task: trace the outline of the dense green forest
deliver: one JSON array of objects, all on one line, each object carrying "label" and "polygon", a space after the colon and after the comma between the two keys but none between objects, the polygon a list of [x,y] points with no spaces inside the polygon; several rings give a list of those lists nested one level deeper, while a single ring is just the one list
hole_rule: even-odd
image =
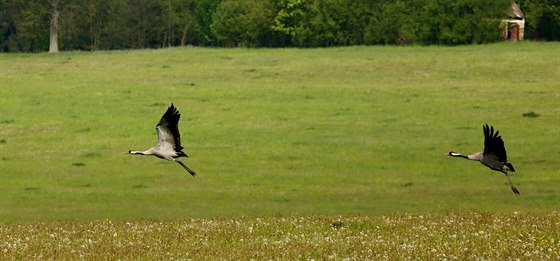
[{"label": "dense green forest", "polygon": [[[60,50],[91,50],[155,48],[192,45],[196,46],[255,47],[308,47],[386,44],[437,44],[452,45],[493,42],[499,40],[498,27],[501,19],[507,18],[512,0],[279,0],[32,0],[0,0],[0,52],[40,52],[48,50],[53,30]],[[525,39],[560,40],[560,0],[524,0],[519,3],[526,17]]]}]

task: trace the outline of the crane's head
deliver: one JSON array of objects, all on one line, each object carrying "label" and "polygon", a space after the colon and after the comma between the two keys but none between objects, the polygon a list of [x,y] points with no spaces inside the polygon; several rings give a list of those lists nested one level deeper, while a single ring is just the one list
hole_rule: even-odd
[{"label": "crane's head", "polygon": [[144,153],[140,151],[129,150],[128,153],[129,154],[144,155]]},{"label": "crane's head", "polygon": [[468,159],[468,156],[455,152],[451,151],[448,154],[449,156],[454,157],[458,157]]}]

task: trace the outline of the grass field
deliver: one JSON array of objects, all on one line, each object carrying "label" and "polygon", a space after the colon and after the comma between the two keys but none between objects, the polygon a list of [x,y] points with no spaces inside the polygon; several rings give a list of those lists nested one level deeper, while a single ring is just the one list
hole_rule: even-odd
[{"label": "grass field", "polygon": [[442,215],[411,215],[343,217],[332,217],[320,216],[308,217],[205,219],[191,219],[185,220],[113,222],[108,220],[92,222],[57,222],[22,224],[17,226],[0,224],[0,259],[5,260],[43,260],[48,259],[65,260],[329,260],[554,260],[560,259],[560,214],[539,216],[513,213],[502,215],[478,214],[453,214]]},{"label": "grass field", "polygon": [[[514,212],[557,230],[560,202],[560,43],[524,43],[451,47],[357,47],[314,49],[215,49],[197,48],[100,52],[64,52],[56,55],[40,54],[0,54],[0,218],[3,234],[15,235],[19,228],[35,227],[46,233],[57,227],[79,230],[76,244],[87,238],[82,233],[108,223],[96,220],[110,220],[126,231],[126,222],[139,222],[143,225],[160,224],[142,220],[163,220],[163,226],[181,227],[192,218],[203,228],[208,221],[229,224],[238,220],[248,223],[264,218],[269,221],[303,218],[313,224],[315,218],[326,217],[317,233],[328,226],[331,217],[363,217],[370,226],[383,221],[377,216],[436,215],[437,222],[444,222],[446,215],[475,216],[487,213],[493,218],[511,218]],[[192,178],[177,164],[155,158],[126,155],[129,149],[144,150],[156,144],[155,124],[172,101],[182,113],[180,125],[185,150],[191,157],[183,161],[199,174]],[[483,123],[489,123],[499,129],[508,150],[508,157],[518,171],[511,176],[521,195],[516,197],[510,190],[503,174],[491,171],[477,163],[445,156],[449,150],[472,153],[483,149]],[[543,237],[554,238],[553,245],[559,242],[557,233]]]},{"label": "grass field", "polygon": [[[248,216],[419,213],[436,211],[547,212],[560,209],[560,93],[558,43],[520,43],[457,47],[358,47],[323,49],[177,49],[111,52],[44,54],[1,54],[1,106],[0,126],[1,170],[0,221],[78,219],[79,220]],[[156,144],[155,125],[171,101],[183,114],[180,124],[186,151],[191,157],[185,162],[200,174],[193,179],[177,164],[153,158],[127,155],[129,149],[146,149]],[[522,194],[516,198],[506,185],[505,177],[476,163],[444,156],[450,150],[469,153],[481,150],[483,145],[482,125],[486,122],[500,130],[517,173],[511,177]],[[523,117],[532,111],[539,117]]]}]

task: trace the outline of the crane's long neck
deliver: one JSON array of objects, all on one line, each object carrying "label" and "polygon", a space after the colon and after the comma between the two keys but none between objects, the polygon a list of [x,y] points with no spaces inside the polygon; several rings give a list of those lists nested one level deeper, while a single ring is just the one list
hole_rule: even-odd
[{"label": "crane's long neck", "polygon": [[455,152],[449,152],[449,154],[447,155],[454,157],[458,157],[470,160],[479,161],[482,159],[482,153],[480,152],[470,155],[465,155]]},{"label": "crane's long neck", "polygon": [[151,150],[150,148],[149,150],[143,151],[139,151],[131,150],[130,149],[128,153],[130,154],[139,155],[153,155],[152,151]]}]

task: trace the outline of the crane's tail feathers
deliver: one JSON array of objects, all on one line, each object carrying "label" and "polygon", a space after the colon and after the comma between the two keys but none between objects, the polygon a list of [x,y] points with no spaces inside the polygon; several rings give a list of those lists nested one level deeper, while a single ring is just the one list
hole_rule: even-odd
[{"label": "crane's tail feathers", "polygon": [[185,165],[185,164],[180,161],[176,160],[177,164],[178,163],[194,177],[195,175],[196,177],[196,173]]},{"label": "crane's tail feathers", "polygon": [[512,164],[510,163],[505,163],[505,165],[504,163],[505,167],[507,167],[511,172],[515,172],[515,170]]},{"label": "crane's tail feathers", "polygon": [[177,157],[187,157],[188,159],[188,155],[182,151],[178,151],[177,153]]}]

